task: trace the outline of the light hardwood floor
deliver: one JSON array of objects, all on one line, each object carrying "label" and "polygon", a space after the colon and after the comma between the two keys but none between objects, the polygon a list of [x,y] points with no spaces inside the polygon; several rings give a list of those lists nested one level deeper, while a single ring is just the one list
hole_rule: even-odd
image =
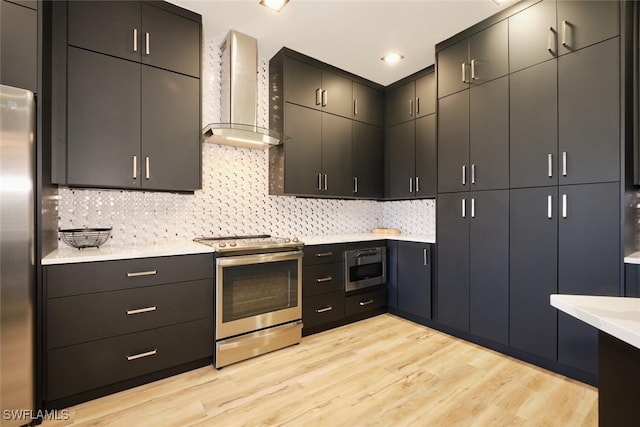
[{"label": "light hardwood floor", "polygon": [[387,314],[304,338],[300,344],[217,370],[206,367],[88,402],[69,408],[70,419],[64,422],[46,421],[41,425],[48,427],[61,425],[90,426],[340,426],[597,426],[597,389],[570,379],[391,315]]}]

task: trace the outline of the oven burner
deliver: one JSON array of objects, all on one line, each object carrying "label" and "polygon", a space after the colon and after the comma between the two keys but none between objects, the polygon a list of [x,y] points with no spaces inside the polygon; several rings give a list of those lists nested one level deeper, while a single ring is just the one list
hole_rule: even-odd
[{"label": "oven burner", "polygon": [[304,244],[299,241],[297,237],[277,237],[264,234],[264,235],[226,236],[199,237],[194,239],[194,241],[215,248],[216,252],[225,253],[244,253],[248,254],[259,253],[274,252],[292,249],[298,249],[302,248]]}]

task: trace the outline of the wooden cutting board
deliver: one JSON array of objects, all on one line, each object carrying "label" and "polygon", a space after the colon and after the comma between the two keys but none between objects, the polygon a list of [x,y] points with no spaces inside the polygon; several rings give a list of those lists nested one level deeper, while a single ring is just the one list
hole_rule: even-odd
[{"label": "wooden cutting board", "polygon": [[396,228],[373,228],[372,230],[371,228],[371,233],[375,234],[388,235],[399,235],[401,234],[401,230]]}]

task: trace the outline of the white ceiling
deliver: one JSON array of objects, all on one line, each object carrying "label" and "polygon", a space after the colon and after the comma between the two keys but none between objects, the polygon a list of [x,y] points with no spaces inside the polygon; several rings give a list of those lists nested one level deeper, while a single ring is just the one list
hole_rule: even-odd
[{"label": "white ceiling", "polygon": [[[258,39],[259,57],[269,59],[283,46],[290,48],[383,85],[387,85],[434,63],[434,45],[508,6],[499,6],[491,0],[293,0],[278,14],[260,5],[258,0],[169,0],[173,3],[201,14],[203,18],[203,31],[206,38],[222,39],[231,28]],[[406,57],[399,64],[387,65],[379,59],[390,50],[395,50]]]}]

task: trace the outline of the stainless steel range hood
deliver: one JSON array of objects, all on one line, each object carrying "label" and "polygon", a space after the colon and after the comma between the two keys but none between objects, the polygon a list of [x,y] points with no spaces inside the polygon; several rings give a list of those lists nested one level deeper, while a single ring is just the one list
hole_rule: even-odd
[{"label": "stainless steel range hood", "polygon": [[222,53],[221,106],[221,119],[223,123],[213,123],[206,126],[203,130],[203,142],[211,142],[220,144],[262,149],[279,144],[281,139],[278,133],[262,127],[257,126],[257,108],[258,94],[257,71],[257,40],[247,35],[232,30],[228,34],[221,46]]}]

